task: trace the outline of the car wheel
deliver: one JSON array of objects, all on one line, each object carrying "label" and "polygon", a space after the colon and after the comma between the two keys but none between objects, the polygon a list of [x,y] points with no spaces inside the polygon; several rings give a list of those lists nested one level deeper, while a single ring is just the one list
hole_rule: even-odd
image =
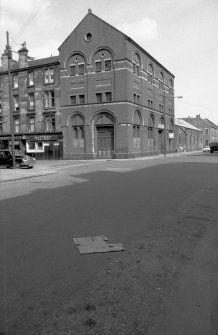
[{"label": "car wheel", "polygon": [[28,169],[32,169],[34,167],[32,166],[28,166]]}]

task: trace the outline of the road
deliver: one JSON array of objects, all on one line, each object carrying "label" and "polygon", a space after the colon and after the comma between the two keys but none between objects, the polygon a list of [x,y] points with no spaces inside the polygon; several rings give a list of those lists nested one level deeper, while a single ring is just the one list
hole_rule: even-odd
[{"label": "road", "polygon": [[[151,160],[105,161],[60,169],[55,174],[0,184],[1,194],[0,211],[1,215],[0,236],[1,271],[3,275],[1,283],[1,315],[0,334],[115,334],[158,334],[175,335],[185,334],[189,335],[217,334],[218,290],[217,284],[218,264],[217,209],[218,155],[197,154],[188,156],[160,158]],[[130,325],[131,315],[126,299],[121,325],[119,311],[107,321],[98,314],[98,322],[87,328],[87,323],[73,332],[68,329],[63,311],[71,304],[73,298],[79,305],[84,294],[88,295],[96,287],[95,293],[107,288],[105,273],[108,269],[125,281],[134,282],[130,278],[130,270],[135,274],[146,269],[133,269],[130,260],[136,257],[139,264],[146,262],[147,276],[136,293],[136,282],[133,286],[135,297],[150,286],[150,291],[146,295],[149,320],[139,313]],[[125,252],[88,255],[80,255],[71,238],[81,236],[94,236],[104,234],[112,242],[122,242],[125,247]],[[152,285],[159,277],[160,281],[156,284],[162,293],[161,303],[152,293]],[[142,311],[144,306],[134,299],[131,303]],[[123,302],[124,292],[120,293],[118,283],[116,292],[120,294],[120,303]],[[157,259],[161,268],[157,274],[154,269]],[[112,286],[115,279],[111,275],[110,282]],[[151,305],[155,311],[150,315]],[[123,270],[120,274],[120,264]]]}]

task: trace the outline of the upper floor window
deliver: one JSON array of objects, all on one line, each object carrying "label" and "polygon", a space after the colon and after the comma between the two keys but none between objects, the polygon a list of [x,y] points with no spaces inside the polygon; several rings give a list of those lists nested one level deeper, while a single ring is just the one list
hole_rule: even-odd
[{"label": "upper floor window", "polygon": [[30,104],[28,106],[30,110],[34,110],[35,108],[35,100],[34,93],[29,93],[28,97],[29,99],[28,103]]},{"label": "upper floor window", "polygon": [[50,90],[52,91],[45,91],[45,108],[54,108],[55,106],[55,98],[54,91]]},{"label": "upper floor window", "polygon": [[84,75],[86,72],[86,64],[84,56],[80,54],[76,53],[69,57],[71,58],[68,59],[67,66],[69,75],[72,76]]},{"label": "upper floor window", "polygon": [[45,84],[50,84],[54,83],[54,69],[52,68],[48,69],[45,69],[44,74],[44,80]]},{"label": "upper floor window", "polygon": [[78,69],[79,75],[83,75],[85,72],[85,64],[83,63],[78,65]]},{"label": "upper floor window", "polygon": [[18,74],[15,74],[13,77],[13,87],[14,89],[18,88]]},{"label": "upper floor window", "polygon": [[97,103],[102,103],[102,93],[97,93],[96,95]]},{"label": "upper floor window", "polygon": [[98,72],[107,71],[111,71],[113,66],[112,58],[112,54],[109,50],[105,49],[99,49],[94,55],[92,64],[95,68],[95,71]]},{"label": "upper floor window", "polygon": [[163,104],[159,104],[159,110],[160,112],[164,112],[164,105]]},{"label": "upper floor window", "polygon": [[55,115],[48,114],[47,116],[47,113],[44,117],[44,129],[46,132],[50,132],[55,131],[56,128],[56,124]]},{"label": "upper floor window", "polygon": [[0,114],[2,111],[2,106],[1,97],[0,100]]},{"label": "upper floor window", "polygon": [[111,102],[112,100],[112,93],[110,92],[106,92],[105,94],[106,98],[106,102]]},{"label": "upper floor window", "polygon": [[14,103],[14,111],[19,111],[19,99],[18,95],[14,95],[13,97]]},{"label": "upper floor window", "polygon": [[150,63],[148,66],[148,82],[152,84],[153,84],[153,82],[154,72],[153,67]]},{"label": "upper floor window", "polygon": [[150,99],[148,99],[148,107],[152,109],[154,108],[154,101]]},{"label": "upper floor window", "polygon": [[0,134],[2,134],[3,130],[2,121],[0,118]]},{"label": "upper floor window", "polygon": [[29,72],[28,75],[28,84],[29,86],[33,86],[34,84],[34,72]]},{"label": "upper floor window", "polygon": [[29,120],[29,132],[35,132],[35,118],[34,117],[30,117]]},{"label": "upper floor window", "polygon": [[19,133],[20,129],[20,121],[17,117],[15,120],[14,118],[14,131],[15,133]]},{"label": "upper floor window", "polygon": [[141,64],[139,56],[136,52],[133,57],[133,73],[137,75],[138,76],[140,76],[140,70]]},{"label": "upper floor window", "polygon": [[85,104],[85,95],[81,94],[83,95],[79,95],[79,103],[81,104]]},{"label": "upper floor window", "polygon": [[159,77],[159,87],[162,91],[164,88],[164,77],[162,72],[160,72]]},{"label": "upper floor window", "polygon": [[173,81],[171,78],[169,81],[169,94],[173,94]]},{"label": "upper floor window", "polygon": [[205,130],[205,135],[209,135],[209,130],[210,129],[206,128],[205,128],[204,132]]}]

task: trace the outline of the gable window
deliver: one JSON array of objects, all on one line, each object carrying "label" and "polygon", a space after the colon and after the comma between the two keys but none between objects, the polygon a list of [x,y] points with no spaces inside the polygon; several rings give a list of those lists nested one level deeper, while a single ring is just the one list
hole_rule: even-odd
[{"label": "gable window", "polygon": [[14,95],[13,97],[14,101],[14,111],[19,111],[19,99],[18,95]]},{"label": "gable window", "polygon": [[34,86],[34,72],[29,72],[28,75],[28,85],[30,86]]},{"label": "gable window", "polygon": [[76,67],[77,66],[73,65],[68,66],[70,67],[70,74],[71,76],[75,76],[76,74]]},{"label": "gable window", "polygon": [[102,103],[102,93],[97,93],[96,95],[97,103]]},{"label": "gable window", "polygon": [[52,68],[48,69],[45,69],[44,74],[44,80],[45,84],[50,84],[54,83],[54,69]]},{"label": "gable window", "polygon": [[85,95],[79,95],[79,103],[81,104],[85,104]]},{"label": "gable window", "polygon": [[76,105],[76,96],[74,95],[70,97],[71,101],[71,105]]},{"label": "gable window", "polygon": [[79,75],[83,75],[85,72],[85,64],[79,64],[78,67],[79,72],[78,70],[79,74]]},{"label": "gable window", "polygon": [[105,95],[106,98],[106,102],[111,102],[112,100],[112,96],[111,92],[106,92]]},{"label": "gable window", "polygon": [[18,74],[15,74],[13,77],[13,87],[14,89],[18,88]]},{"label": "gable window", "polygon": [[28,98],[29,96],[29,107],[28,105],[29,109],[30,110],[34,110],[35,108],[35,104],[34,93],[29,93]]},{"label": "gable window", "polygon": [[20,121],[17,117],[15,120],[14,118],[14,131],[15,133],[19,133],[20,129]]},{"label": "gable window", "polygon": [[96,72],[102,72],[102,65],[101,61],[97,61],[95,62],[96,68]]},{"label": "gable window", "polygon": [[52,90],[50,91],[45,91],[45,108],[54,108],[55,106],[55,100],[54,91]]},{"label": "gable window", "polygon": [[112,64],[111,60],[105,60],[105,71],[110,71],[112,67]]}]

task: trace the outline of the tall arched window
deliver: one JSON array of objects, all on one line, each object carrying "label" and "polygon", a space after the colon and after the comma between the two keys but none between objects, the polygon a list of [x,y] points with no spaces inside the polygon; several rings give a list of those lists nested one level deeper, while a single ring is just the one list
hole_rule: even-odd
[{"label": "tall arched window", "polygon": [[153,84],[154,72],[152,64],[149,64],[148,67],[148,82],[152,84]]},{"label": "tall arched window", "polygon": [[136,148],[140,148],[141,145],[140,140],[140,135],[141,121],[140,116],[138,111],[135,111],[133,119],[133,147]]},{"label": "tall arched window", "polygon": [[72,141],[73,149],[80,152],[84,150],[84,120],[81,116],[77,114],[72,119]]},{"label": "tall arched window", "polygon": [[141,62],[138,54],[136,52],[133,57],[133,73],[137,75],[138,76],[140,76],[141,64]]},{"label": "tall arched window", "polygon": [[154,148],[154,132],[155,120],[153,114],[151,114],[149,115],[148,126],[148,147],[152,152]]},{"label": "tall arched window", "polygon": [[172,94],[173,96],[173,81],[171,78],[169,81],[169,94]]},{"label": "tall arched window", "polygon": [[159,87],[162,91],[164,88],[164,77],[162,72],[160,72],[159,77]]}]

